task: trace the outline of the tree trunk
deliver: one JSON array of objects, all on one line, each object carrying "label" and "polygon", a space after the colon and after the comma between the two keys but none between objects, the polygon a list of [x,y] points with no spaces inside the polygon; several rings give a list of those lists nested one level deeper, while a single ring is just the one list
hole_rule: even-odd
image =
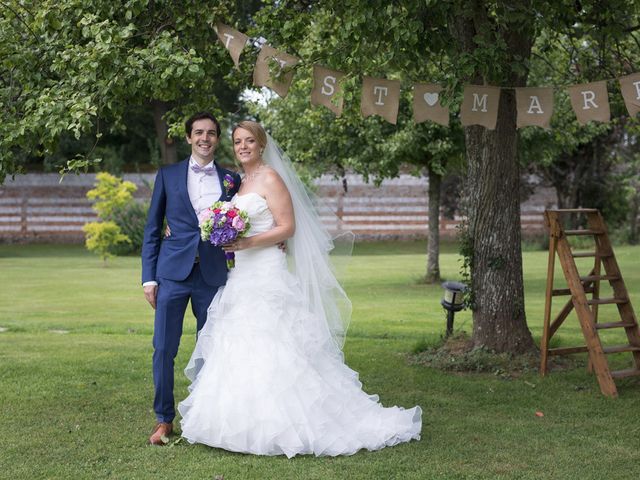
[{"label": "tree trunk", "polygon": [[441,176],[431,168],[428,168],[429,187],[428,196],[428,235],[427,258],[427,266],[425,280],[428,283],[435,283],[440,282],[439,253],[439,224],[440,208]]},{"label": "tree trunk", "polygon": [[158,141],[161,151],[161,164],[165,165],[177,162],[177,152],[176,145],[173,139],[168,136],[168,125],[165,119],[165,115],[168,111],[168,104],[165,102],[157,100],[152,100],[154,124]]},{"label": "tree trunk", "polygon": [[[464,127],[468,171],[466,201],[468,224],[468,243],[465,249],[470,250],[471,284],[473,301],[473,329],[472,340],[475,347],[484,347],[497,352],[522,353],[534,350],[535,344],[526,323],[522,266],[520,210],[520,172],[517,155],[516,105],[514,89],[501,89],[496,130],[489,130],[479,126]],[[521,60],[530,58],[535,34],[532,22],[524,17],[506,16],[497,20],[492,13],[492,4],[483,0],[468,2],[467,14],[450,17],[450,24],[460,52],[464,56],[474,56],[498,40],[503,43],[498,64],[487,70],[477,66],[465,81],[476,84],[503,84],[512,87],[526,85],[528,72]],[[513,10],[530,11],[530,0],[521,0],[508,3]],[[513,63],[520,63],[520,69],[510,68]]]},{"label": "tree trunk", "polygon": [[466,127],[465,131],[468,165],[468,176],[467,203],[470,241],[472,246],[471,281],[474,294],[473,327],[473,342],[475,347],[484,347],[499,352],[523,353],[536,348],[527,326],[525,314],[521,243],[520,204],[519,192],[520,174],[516,153],[517,143],[515,96],[513,91],[502,91],[496,129],[492,131],[479,126]]}]

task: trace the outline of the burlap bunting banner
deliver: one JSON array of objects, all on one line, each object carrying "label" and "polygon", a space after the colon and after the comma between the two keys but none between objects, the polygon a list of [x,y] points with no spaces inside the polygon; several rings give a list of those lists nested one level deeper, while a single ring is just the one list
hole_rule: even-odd
[{"label": "burlap bunting banner", "polygon": [[382,117],[390,123],[396,124],[399,105],[400,85],[400,81],[374,78],[364,76],[363,80],[361,100],[361,113],[365,118],[371,115],[378,115]]},{"label": "burlap bunting banner", "polygon": [[590,121],[609,122],[610,118],[610,111],[606,81],[569,86],[568,90],[572,106],[578,121],[582,126]]},{"label": "burlap bunting banner", "polygon": [[468,85],[464,87],[463,100],[461,108],[461,122],[463,126],[480,125],[492,130],[496,128],[498,108],[500,97],[500,87],[486,86]]},{"label": "burlap bunting banner", "polygon": [[640,73],[636,73],[620,78],[619,81],[625,104],[630,116],[634,117],[640,110]]},{"label": "burlap bunting banner", "polygon": [[247,42],[249,37],[242,33],[228,26],[218,22],[215,27],[215,30],[219,40],[229,52],[232,59],[236,67],[239,68],[239,59],[242,51]]},{"label": "burlap bunting banner", "polygon": [[448,108],[442,106],[440,102],[440,93],[443,87],[433,84],[426,84],[418,83],[414,85],[414,97],[413,101],[414,117],[414,122],[417,124],[429,120],[444,126],[449,126],[449,112]]},{"label": "burlap bunting banner", "polygon": [[[269,87],[281,97],[286,97],[293,78],[293,67],[299,63],[299,59],[265,44],[259,52],[253,75],[254,85]],[[501,87],[468,85],[464,89],[460,114],[462,126],[480,125],[492,130],[496,127]],[[379,115],[392,124],[397,124],[400,92],[400,81],[365,77],[362,82],[361,111],[362,116]],[[578,122],[583,125],[590,121],[609,122],[611,117],[606,80],[566,87]],[[554,107],[553,93],[556,87],[539,88],[535,87],[515,88],[517,108],[517,128],[536,126],[549,129]],[[340,117],[343,110],[343,94],[341,80],[345,77],[345,73],[314,65],[313,70],[314,85],[311,94],[311,104],[324,106]],[[444,126],[449,126],[449,110],[440,103],[442,87],[431,83],[415,83],[413,100],[414,120],[416,124],[429,120]],[[218,21],[214,28],[220,41],[229,52],[237,69],[241,53],[249,39],[246,35]],[[632,117],[640,112],[640,72],[618,78],[627,110]],[[274,61],[281,71],[272,78]]]},{"label": "burlap bunting banner", "polygon": [[[295,57],[279,51],[265,44],[260,51],[257,60],[254,71],[253,80],[255,86],[265,86],[273,90],[282,98],[286,97],[293,78],[293,70],[290,69],[300,61]],[[277,79],[271,77],[270,72],[270,66],[272,59],[278,63],[283,72]]]},{"label": "burlap bunting banner", "polygon": [[326,107],[332,111],[336,116],[340,116],[343,109],[343,103],[342,88],[340,83],[345,74],[341,72],[314,65],[313,72],[314,85],[311,95],[311,103],[314,105],[321,105]]},{"label": "burlap bunting banner", "polygon": [[516,88],[517,118],[517,128],[521,128],[527,126],[538,126],[546,129],[550,129],[550,121],[553,110],[553,88],[541,88],[527,87],[525,88]]}]

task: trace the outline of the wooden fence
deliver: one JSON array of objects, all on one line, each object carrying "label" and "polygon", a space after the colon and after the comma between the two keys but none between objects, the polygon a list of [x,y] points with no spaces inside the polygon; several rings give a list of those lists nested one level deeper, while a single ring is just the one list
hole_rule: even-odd
[{"label": "wooden fence", "polygon": [[[0,242],[79,242],[83,240],[82,225],[97,219],[85,194],[95,182],[95,176],[90,174],[68,177],[61,182],[56,174],[28,174],[6,182],[0,189]],[[361,177],[353,175],[348,177],[348,192],[344,192],[341,182],[326,175],[316,181],[316,189],[326,208],[337,214],[338,222],[331,222],[328,216],[323,216],[327,225],[333,231],[353,231],[360,239],[398,239],[426,237],[428,230],[427,179],[405,176],[386,181],[379,187],[364,182]],[[522,207],[521,221],[524,235],[542,234],[544,230],[542,213],[546,207],[553,206],[554,197],[548,189],[539,189]],[[126,179],[140,186],[136,196],[142,201],[150,196],[149,186],[153,181],[153,174],[127,175]],[[453,237],[462,218],[440,218],[440,232],[442,236]]]}]

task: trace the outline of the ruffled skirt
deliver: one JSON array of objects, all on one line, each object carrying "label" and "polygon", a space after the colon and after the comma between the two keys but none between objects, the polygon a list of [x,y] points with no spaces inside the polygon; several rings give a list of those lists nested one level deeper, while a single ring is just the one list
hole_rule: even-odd
[{"label": "ruffled skirt", "polygon": [[[417,406],[407,410],[397,406],[385,408],[378,401],[378,396],[365,394],[357,373],[344,364],[342,353],[323,324],[315,320],[301,300],[300,289],[286,267],[285,256],[276,249],[253,252],[261,258],[238,258],[226,286],[219,291],[210,306],[207,323],[200,333],[195,350],[185,372],[192,380],[189,396],[177,406],[181,416],[182,435],[191,443],[200,443],[232,451],[264,455],[281,455],[314,454],[320,456],[351,455],[361,449],[373,450],[420,438],[422,410]],[[249,264],[260,268],[246,268]]]}]

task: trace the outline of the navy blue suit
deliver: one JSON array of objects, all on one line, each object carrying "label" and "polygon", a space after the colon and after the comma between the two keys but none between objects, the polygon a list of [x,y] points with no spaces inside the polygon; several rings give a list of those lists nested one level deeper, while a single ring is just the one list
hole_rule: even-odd
[{"label": "navy blue suit", "polygon": [[[227,278],[226,260],[222,249],[201,240],[197,217],[187,192],[187,174],[189,166],[189,157],[181,162],[163,167],[157,173],[144,234],[142,250],[142,282],[158,281],[153,342],[153,370],[155,390],[154,409],[159,422],[171,422],[175,416],[175,405],[173,393],[174,381],[174,360],[178,351],[185,312],[189,299],[196,319],[198,332],[205,324],[208,308],[219,286],[224,285]],[[241,181],[239,175],[216,165],[222,193],[220,200],[230,200],[237,191]],[[224,175],[232,175],[234,186],[227,191],[223,185]],[[171,228],[171,236],[164,238],[164,219]]]}]

